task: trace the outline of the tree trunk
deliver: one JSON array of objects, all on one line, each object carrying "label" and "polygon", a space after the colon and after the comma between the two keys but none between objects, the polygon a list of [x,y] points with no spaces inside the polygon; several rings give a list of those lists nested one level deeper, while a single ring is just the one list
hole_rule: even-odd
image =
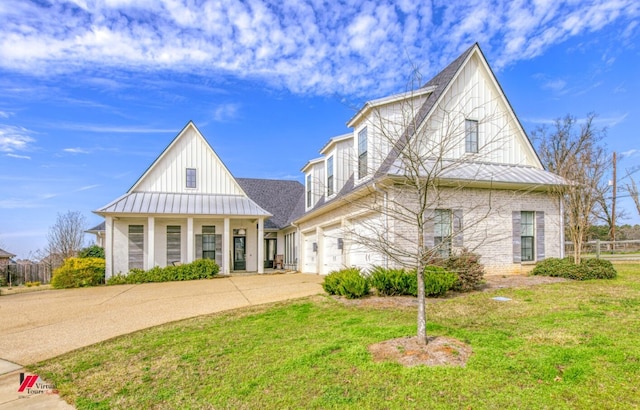
[{"label": "tree trunk", "polygon": [[417,327],[417,337],[419,343],[428,344],[426,329],[426,308],[424,274],[424,267],[422,262],[419,262],[417,269],[417,277],[418,297],[418,304]]}]

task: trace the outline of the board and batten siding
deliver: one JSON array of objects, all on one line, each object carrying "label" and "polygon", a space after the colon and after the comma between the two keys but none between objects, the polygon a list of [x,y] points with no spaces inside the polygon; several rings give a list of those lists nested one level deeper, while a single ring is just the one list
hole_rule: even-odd
[{"label": "board and batten siding", "polygon": [[[189,126],[183,131],[184,135],[175,139],[173,143],[153,165],[135,186],[133,191],[142,192],[196,193],[211,194],[244,195],[242,190],[219,158],[200,134],[193,127]],[[196,169],[196,188],[186,188],[186,168]]]},{"label": "board and batten siding", "polygon": [[479,152],[470,158],[475,161],[504,164],[523,165],[541,168],[536,155],[520,127],[516,117],[510,108],[488,68],[474,53],[468,62],[461,69],[441,98],[440,102],[433,109],[431,116],[419,131],[420,135],[429,136],[431,144],[427,144],[425,149],[433,156],[435,151],[441,147],[440,141],[447,141],[445,152],[436,152],[435,156],[458,159],[466,155],[465,150],[465,119],[478,121],[478,136]]}]

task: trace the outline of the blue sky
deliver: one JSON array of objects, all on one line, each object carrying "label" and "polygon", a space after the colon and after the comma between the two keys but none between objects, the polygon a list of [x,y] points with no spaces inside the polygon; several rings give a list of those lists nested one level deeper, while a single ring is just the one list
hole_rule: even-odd
[{"label": "blue sky", "polygon": [[[598,113],[598,126],[608,127],[607,148],[622,154],[618,174],[640,165],[640,136],[632,121],[640,117],[640,75],[640,3],[635,0],[599,1],[422,1],[311,1],[104,0],[47,1],[2,0],[0,8],[0,247],[23,258],[46,245],[46,234],[60,212],[81,211],[91,227],[102,220],[90,212],[125,193],[189,120],[193,120],[235,176],[302,180],[299,170],[331,137],[348,131],[345,124],[364,101],[405,90],[412,66],[417,66],[426,81],[477,40],[527,132],[570,113],[582,119],[589,111]],[[624,198],[620,205],[628,209],[628,223],[640,223],[632,202]]]}]

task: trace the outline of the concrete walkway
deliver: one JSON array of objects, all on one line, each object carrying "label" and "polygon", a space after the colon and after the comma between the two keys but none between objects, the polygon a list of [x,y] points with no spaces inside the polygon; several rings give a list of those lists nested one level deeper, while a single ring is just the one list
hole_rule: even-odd
[{"label": "concrete walkway", "polygon": [[22,395],[18,393],[19,374],[24,366],[55,357],[67,352],[118,336],[165,323],[227,310],[314,295],[322,292],[321,284],[324,278],[316,275],[300,274],[282,274],[278,275],[259,275],[219,278],[207,280],[136,285],[125,285],[67,290],[56,290],[0,296],[0,409],[27,409],[72,408],[55,395]]}]

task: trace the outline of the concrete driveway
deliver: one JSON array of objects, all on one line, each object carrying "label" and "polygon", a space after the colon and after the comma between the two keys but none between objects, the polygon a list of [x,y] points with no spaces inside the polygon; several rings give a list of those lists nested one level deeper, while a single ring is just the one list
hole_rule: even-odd
[{"label": "concrete driveway", "polygon": [[[26,405],[30,402],[33,406],[19,408],[49,408],[35,406],[37,402],[31,400],[7,401],[17,394],[19,368],[24,366],[111,338],[161,324],[188,318],[242,307],[292,299],[321,293],[322,276],[306,274],[281,274],[223,277],[207,280],[136,285],[125,285],[65,290],[53,290],[18,294],[0,297],[0,409]],[[3,392],[14,392],[10,398]]]}]

